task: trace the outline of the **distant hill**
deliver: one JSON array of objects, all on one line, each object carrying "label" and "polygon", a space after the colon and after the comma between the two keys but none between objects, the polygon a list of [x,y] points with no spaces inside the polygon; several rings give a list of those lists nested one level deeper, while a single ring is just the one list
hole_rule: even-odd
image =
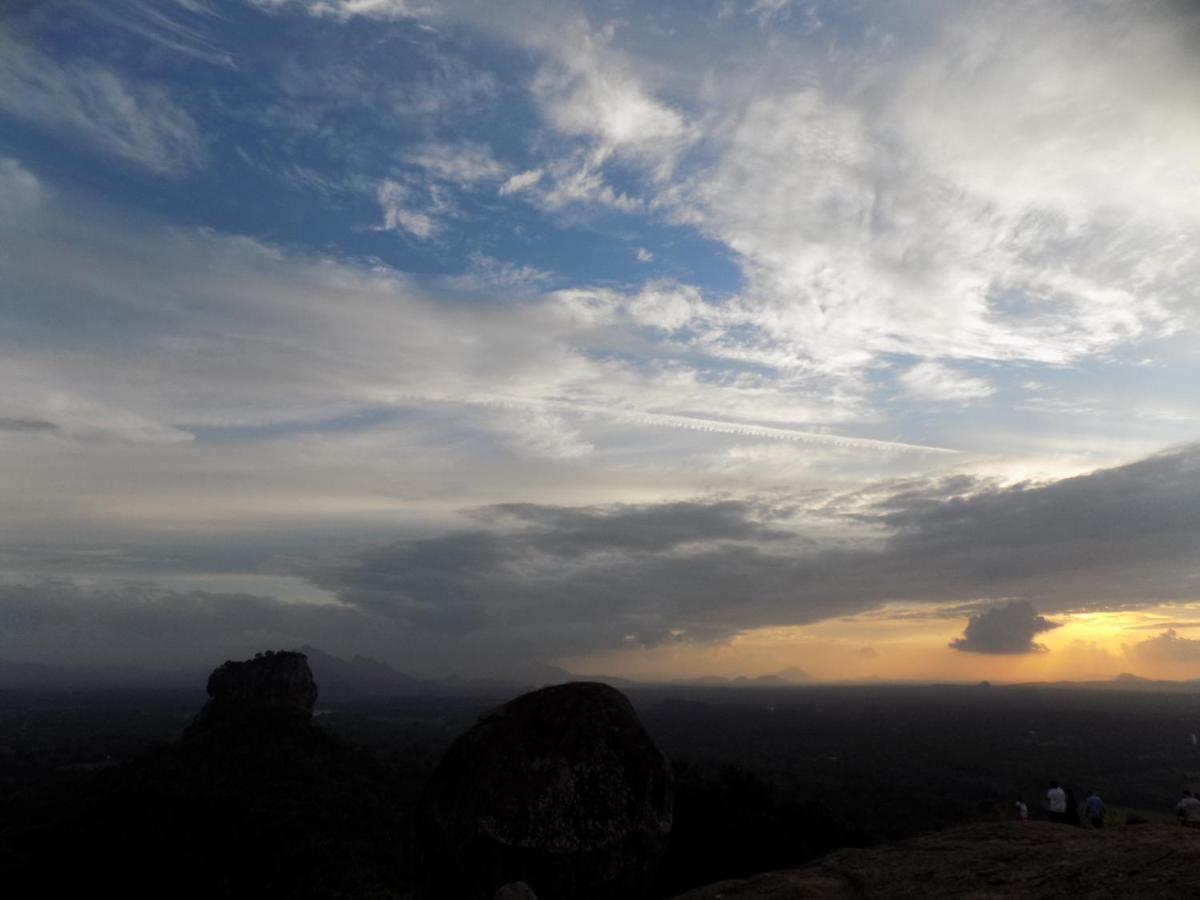
[{"label": "distant hill", "polygon": [[677,684],[700,686],[763,687],[783,687],[817,683],[817,679],[806,671],[798,667],[792,666],[776,672],[755,677],[739,676],[733,678],[717,676],[708,676],[683,680]]},{"label": "distant hill", "polygon": [[507,674],[514,683],[532,685],[537,687],[560,684],[572,681],[579,680],[578,676],[563,668],[538,661],[533,661],[514,666]]},{"label": "distant hill", "polygon": [[314,677],[320,688],[320,701],[324,702],[351,699],[378,698],[419,693],[423,686],[422,680],[401,672],[382,662],[358,655],[350,659],[342,659],[315,647],[307,645],[298,648],[298,652],[305,654]]}]

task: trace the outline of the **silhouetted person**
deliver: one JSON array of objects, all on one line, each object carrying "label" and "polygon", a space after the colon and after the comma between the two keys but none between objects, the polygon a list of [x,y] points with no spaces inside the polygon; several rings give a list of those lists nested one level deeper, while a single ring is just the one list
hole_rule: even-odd
[{"label": "silhouetted person", "polygon": [[1081,826],[1082,824],[1079,814],[1079,804],[1073,788],[1066,788],[1066,804],[1065,821],[1069,824],[1076,826]]},{"label": "silhouetted person", "polygon": [[1049,784],[1049,789],[1046,795],[1046,803],[1050,821],[1062,823],[1066,821],[1067,795],[1057,782],[1052,780]]},{"label": "silhouetted person", "polygon": [[1013,808],[1013,814],[1015,819],[1022,822],[1028,821],[1028,809],[1022,798],[1018,797],[1015,802]]},{"label": "silhouetted person", "polygon": [[1104,819],[1105,806],[1101,798],[1093,791],[1089,791],[1085,803],[1085,813],[1087,818],[1094,828],[1102,828]]},{"label": "silhouetted person", "polygon": [[1181,824],[1190,827],[1200,827],[1200,799],[1193,795],[1191,791],[1185,790],[1181,799],[1175,807]]}]

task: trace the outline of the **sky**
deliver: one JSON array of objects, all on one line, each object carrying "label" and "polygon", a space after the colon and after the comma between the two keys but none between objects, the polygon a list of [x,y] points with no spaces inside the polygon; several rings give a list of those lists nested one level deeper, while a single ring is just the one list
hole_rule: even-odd
[{"label": "sky", "polygon": [[0,659],[92,666],[194,666],[301,643],[377,658],[413,674],[497,674],[536,660],[590,673],[660,679],[764,674],[796,665],[822,680],[1026,680],[1200,676],[1200,12],[1184,1],[684,0],[663,3],[436,0],[15,0],[0,20]]}]

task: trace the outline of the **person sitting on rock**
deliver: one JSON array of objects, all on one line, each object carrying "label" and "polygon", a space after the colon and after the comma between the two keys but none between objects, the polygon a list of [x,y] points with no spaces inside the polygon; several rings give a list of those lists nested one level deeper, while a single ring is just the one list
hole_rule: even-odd
[{"label": "person sitting on rock", "polygon": [[1085,813],[1087,818],[1094,828],[1102,828],[1104,819],[1105,806],[1102,800],[1093,790],[1089,790],[1085,803]]},{"label": "person sitting on rock", "polygon": [[1185,790],[1181,799],[1176,806],[1176,811],[1182,824],[1188,827],[1200,827],[1200,799],[1193,795],[1191,791]]},{"label": "person sitting on rock", "polygon": [[1056,780],[1049,781],[1049,789],[1046,795],[1046,802],[1050,820],[1054,822],[1066,822],[1067,798],[1065,791],[1058,784]]}]

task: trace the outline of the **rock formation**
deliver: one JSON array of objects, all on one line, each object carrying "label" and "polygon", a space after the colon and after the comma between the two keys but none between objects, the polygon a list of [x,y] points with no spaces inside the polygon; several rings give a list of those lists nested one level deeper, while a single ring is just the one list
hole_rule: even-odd
[{"label": "rock formation", "polygon": [[514,882],[505,885],[498,889],[491,900],[537,900],[536,896],[525,882]]},{"label": "rock formation", "polygon": [[311,721],[313,708],[318,695],[318,689],[304,654],[290,651],[267,651],[245,661],[227,661],[212,672],[207,683],[208,700],[198,715],[192,728],[216,727],[250,723],[305,724]]},{"label": "rock formation", "polygon": [[540,896],[561,900],[635,900],[646,895],[670,834],[673,787],[668,762],[646,733],[627,699],[613,688],[599,683],[575,682],[527,693],[484,717],[450,747],[428,785],[419,813],[418,830],[422,870],[420,895],[428,900],[491,900],[499,886],[521,880]]},{"label": "rock formation", "polygon": [[767,873],[744,879],[722,882],[686,892],[674,900],[874,900],[941,898],[1053,898],[1075,896],[1094,898],[1144,898],[1200,896],[1200,832],[1175,825],[1121,826],[1096,830],[1042,822],[1011,822],[969,826],[874,848],[838,851],[800,869]]}]

